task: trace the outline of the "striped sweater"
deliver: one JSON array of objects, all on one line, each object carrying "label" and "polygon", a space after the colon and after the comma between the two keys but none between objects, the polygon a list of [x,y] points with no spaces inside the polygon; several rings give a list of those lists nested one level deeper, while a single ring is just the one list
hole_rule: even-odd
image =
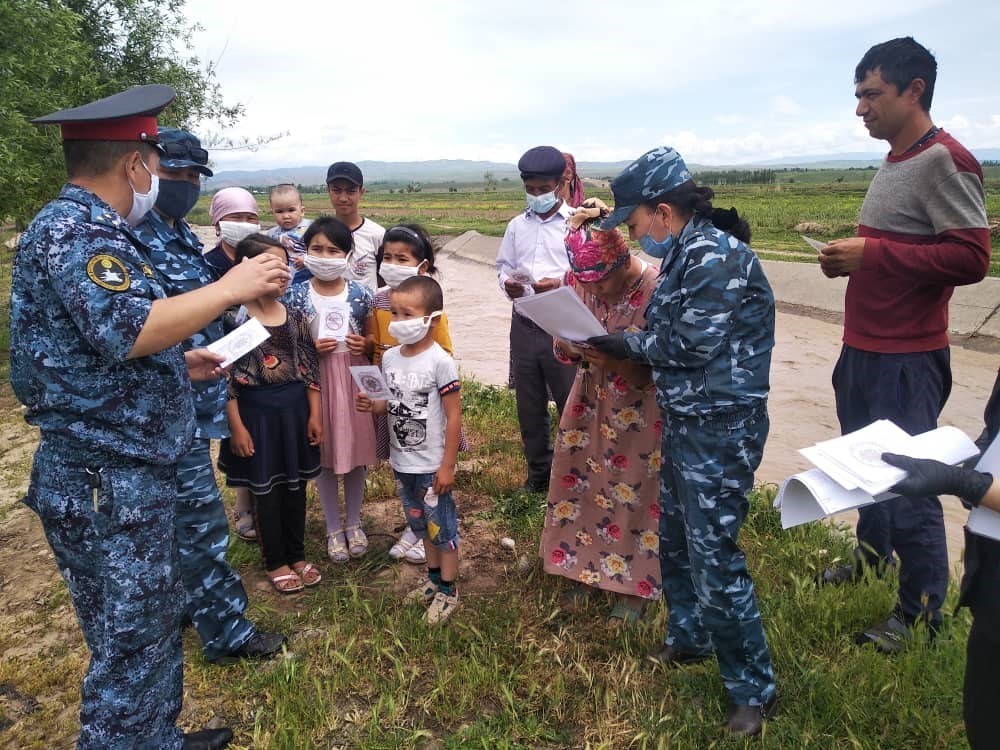
[{"label": "striped sweater", "polygon": [[862,267],[850,274],[845,300],[844,343],[860,350],[883,353],[927,352],[947,346],[948,304],[955,286],[975,283],[984,277],[989,268],[990,244],[981,167],[973,156],[943,129],[915,150],[899,156],[888,155],[872,181],[861,209],[858,236],[866,238]]}]

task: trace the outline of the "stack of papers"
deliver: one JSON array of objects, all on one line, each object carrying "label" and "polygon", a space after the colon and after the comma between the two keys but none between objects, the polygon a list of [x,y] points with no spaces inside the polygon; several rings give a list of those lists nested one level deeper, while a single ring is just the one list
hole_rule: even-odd
[{"label": "stack of papers", "polygon": [[607,334],[606,330],[572,289],[564,285],[553,290],[515,299],[514,308],[517,313],[528,318],[551,336],[570,342],[583,343],[589,338]]},{"label": "stack of papers", "polygon": [[855,432],[799,450],[817,468],[792,476],[782,484],[774,504],[781,509],[783,529],[880,501],[892,496],[887,490],[906,476],[906,472],[881,461],[881,454],[887,452],[957,464],[976,455],[978,450],[970,438],[955,427],[942,427],[913,437],[888,420],[879,420]]},{"label": "stack of papers", "polygon": [[[972,509],[967,524],[968,530],[973,533],[1000,541],[1000,513],[984,507],[977,507]],[[977,470],[989,473],[995,478],[1000,477],[1000,436],[986,449],[976,467]]]}]

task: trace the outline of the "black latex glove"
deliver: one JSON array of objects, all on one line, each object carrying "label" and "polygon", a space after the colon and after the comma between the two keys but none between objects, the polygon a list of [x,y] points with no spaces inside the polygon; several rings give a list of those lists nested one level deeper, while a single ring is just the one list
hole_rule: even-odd
[{"label": "black latex glove", "polygon": [[944,494],[955,495],[976,507],[992,485],[993,479],[990,474],[956,466],[951,466],[935,460],[917,459],[897,454],[883,453],[881,457],[883,461],[908,472],[908,476],[892,487],[889,491],[908,496],[922,496]]},{"label": "black latex glove", "polygon": [[612,334],[594,337],[587,339],[586,343],[606,354],[612,358],[618,360],[625,360],[629,359],[624,337],[623,333]]}]

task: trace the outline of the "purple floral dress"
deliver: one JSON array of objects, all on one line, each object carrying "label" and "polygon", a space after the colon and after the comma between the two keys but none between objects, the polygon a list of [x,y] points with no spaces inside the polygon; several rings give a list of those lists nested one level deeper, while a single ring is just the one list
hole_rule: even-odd
[{"label": "purple floral dress", "polygon": [[[545,523],[541,536],[540,551],[545,571],[617,593],[656,599],[661,595],[658,525],[661,420],[650,378],[639,384],[630,382],[620,373],[591,366],[580,368],[561,418],[555,447]],[[573,273],[567,274],[567,282],[610,333],[645,328],[644,311],[658,279],[657,269],[648,265],[619,303],[607,305],[577,285]]]}]

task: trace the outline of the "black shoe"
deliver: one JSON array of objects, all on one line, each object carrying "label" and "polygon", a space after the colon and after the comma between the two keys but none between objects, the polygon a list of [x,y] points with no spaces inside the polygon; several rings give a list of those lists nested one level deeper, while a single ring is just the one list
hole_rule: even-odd
[{"label": "black shoe", "polygon": [[182,746],[183,750],[219,750],[227,746],[233,738],[233,733],[231,729],[226,728],[211,730],[203,730],[184,734]]},{"label": "black shoe", "polygon": [[845,564],[840,566],[830,567],[825,569],[820,573],[816,575],[816,582],[817,586],[831,585],[840,585],[858,582],[862,577],[862,567],[859,565]]},{"label": "black shoe", "polygon": [[855,636],[854,640],[857,645],[864,645],[871,644],[880,652],[891,655],[897,654],[901,652],[912,635],[912,628],[897,615],[893,614],[885,620],[875,624]]},{"label": "black shoe", "polygon": [[222,665],[233,664],[242,659],[267,659],[280,652],[287,639],[283,634],[255,632],[255,634],[240,647],[233,651],[211,660],[212,663]]},{"label": "black shoe", "polygon": [[549,490],[549,481],[529,480],[522,485],[522,489],[528,492],[532,493],[547,494]]},{"label": "black shoe", "polygon": [[676,651],[672,645],[665,645],[647,655],[645,661],[649,667],[676,668],[703,662],[712,658],[712,653],[697,653]]},{"label": "black shoe", "polygon": [[777,695],[763,705],[730,705],[729,716],[724,728],[731,737],[748,737],[760,734],[764,721],[771,718],[777,710]]}]

